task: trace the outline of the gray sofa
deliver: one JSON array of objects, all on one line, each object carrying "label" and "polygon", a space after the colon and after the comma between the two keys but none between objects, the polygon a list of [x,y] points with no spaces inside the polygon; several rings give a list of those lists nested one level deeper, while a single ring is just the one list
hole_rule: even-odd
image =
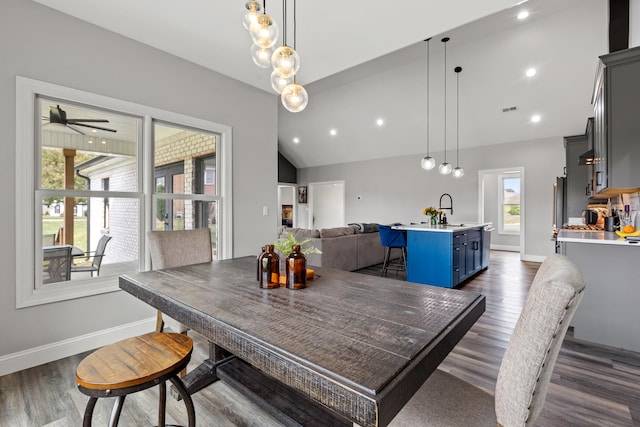
[{"label": "gray sofa", "polygon": [[348,271],[352,271],[382,263],[384,259],[384,249],[381,244],[377,226],[362,227],[362,224],[353,224],[352,226],[315,230],[283,227],[281,235],[291,232],[298,241],[309,239],[311,240],[302,247],[314,246],[323,252],[320,254],[307,254],[307,265],[311,266],[328,267]]}]

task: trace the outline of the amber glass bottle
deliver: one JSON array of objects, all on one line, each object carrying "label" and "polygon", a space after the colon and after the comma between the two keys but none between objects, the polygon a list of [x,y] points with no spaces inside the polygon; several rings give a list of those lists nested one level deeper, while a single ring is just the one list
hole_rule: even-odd
[{"label": "amber glass bottle", "polygon": [[286,259],[286,286],[290,289],[300,289],[306,287],[306,259],[300,250],[300,245],[293,245],[291,254]]},{"label": "amber glass bottle", "polygon": [[280,277],[279,270],[279,256],[274,251],[274,245],[266,245],[266,253],[261,257],[260,285],[261,288],[275,288],[280,286],[279,277]]},{"label": "amber glass bottle", "polygon": [[262,258],[266,252],[266,246],[264,246],[261,248],[261,252],[257,257],[257,281],[261,282],[260,281],[261,271],[261,264]]}]

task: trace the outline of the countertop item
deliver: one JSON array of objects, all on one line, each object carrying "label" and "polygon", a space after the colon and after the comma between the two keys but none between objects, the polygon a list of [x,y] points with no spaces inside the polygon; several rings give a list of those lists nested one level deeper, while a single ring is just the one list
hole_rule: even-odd
[{"label": "countertop item", "polygon": [[441,232],[449,232],[449,233],[483,227],[492,225],[491,221],[486,223],[453,223],[445,225],[416,224],[402,225],[391,227],[394,229],[405,230],[418,231]]},{"label": "countertop item", "polygon": [[587,243],[594,244],[621,245],[630,246],[636,246],[640,247],[640,242],[631,242],[622,237],[618,236],[615,232],[599,231],[589,230],[583,231],[560,229],[558,233],[556,240],[560,242]]}]

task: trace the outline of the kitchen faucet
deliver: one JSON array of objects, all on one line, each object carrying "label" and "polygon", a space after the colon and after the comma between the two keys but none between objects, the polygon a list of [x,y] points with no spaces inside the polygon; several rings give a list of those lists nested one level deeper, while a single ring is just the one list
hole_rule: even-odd
[{"label": "kitchen faucet", "polygon": [[[439,210],[442,211],[446,209],[449,210],[451,215],[453,214],[453,203],[451,195],[447,193],[445,193],[441,195],[439,202]],[[442,198],[447,195],[450,201],[450,206],[448,207],[443,207],[442,204]]]}]

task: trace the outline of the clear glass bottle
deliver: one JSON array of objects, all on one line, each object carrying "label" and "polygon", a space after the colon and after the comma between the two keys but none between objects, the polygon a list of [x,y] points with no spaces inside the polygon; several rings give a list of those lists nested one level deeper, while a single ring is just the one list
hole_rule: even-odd
[{"label": "clear glass bottle", "polygon": [[290,289],[300,289],[306,287],[306,257],[301,252],[300,245],[293,245],[291,254],[286,259],[286,286]]},{"label": "clear glass bottle", "polygon": [[260,281],[259,283],[261,288],[267,288],[267,289],[280,287],[279,260],[279,256],[274,251],[274,245],[266,245],[266,253],[261,258],[260,269]]}]

